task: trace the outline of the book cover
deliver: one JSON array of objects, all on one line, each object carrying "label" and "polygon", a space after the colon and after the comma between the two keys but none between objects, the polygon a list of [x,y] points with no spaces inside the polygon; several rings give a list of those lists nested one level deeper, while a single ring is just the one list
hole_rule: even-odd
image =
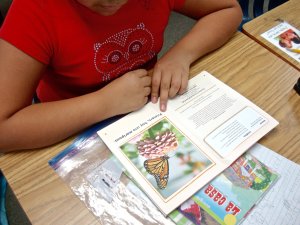
[{"label": "book cover", "polygon": [[176,210],[173,211],[168,215],[171,220],[177,225],[219,225],[219,223],[208,213],[198,204],[191,198],[190,198],[176,209]]},{"label": "book cover", "polygon": [[249,148],[278,124],[276,120],[250,101],[207,72],[203,71],[190,80],[187,92],[169,101],[167,112],[160,112],[158,104],[149,103],[140,110],[129,114],[110,125],[100,130],[98,134],[124,167],[158,208],[166,215],[171,212],[230,165]]},{"label": "book cover", "polygon": [[[191,198],[180,206],[176,211],[172,212],[171,218],[178,224],[188,224],[191,222],[196,225],[205,224],[209,225],[212,224],[233,225],[241,223],[245,217],[249,214],[252,208],[260,201],[263,196],[273,185],[278,180],[279,175],[263,164],[250,154],[246,153],[244,155],[237,159],[234,163],[215,178],[207,185],[199,191]],[[187,221],[183,223],[184,219],[177,220],[180,218],[179,213],[186,217]],[[211,218],[207,217],[206,212]]]},{"label": "book cover", "polygon": [[281,22],[276,26],[263,33],[263,34],[260,35],[279,49],[284,52],[297,61],[300,62],[300,31],[296,28],[286,22]]},{"label": "book cover", "polygon": [[278,175],[269,168],[264,165],[251,155],[250,154],[246,154],[241,157],[220,175],[208,185],[194,195],[193,200],[202,206],[206,211],[220,222],[220,224],[233,225],[241,222],[246,215],[250,211],[266,192],[274,183],[278,179]]}]

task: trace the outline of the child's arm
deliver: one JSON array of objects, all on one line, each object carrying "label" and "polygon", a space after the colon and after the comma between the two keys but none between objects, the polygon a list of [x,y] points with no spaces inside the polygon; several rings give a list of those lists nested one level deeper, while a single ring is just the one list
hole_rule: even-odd
[{"label": "child's arm", "polygon": [[151,100],[155,104],[160,96],[160,107],[162,111],[166,110],[167,99],[184,92],[187,86],[189,73],[189,68],[192,62],[211,51],[219,47],[228,41],[228,40],[237,29],[242,19],[242,13],[239,4],[236,0],[186,0],[183,9],[179,12],[193,18],[199,19],[195,26],[158,61],[154,68],[152,80],[152,87]]},{"label": "child's arm", "polygon": [[151,78],[148,75],[146,70],[138,70],[128,73],[112,82],[108,85],[100,90],[83,96],[65,100],[53,102],[36,104],[31,105],[32,97],[45,66],[8,43],[0,39],[0,100],[1,104],[0,111],[0,152],[7,152],[13,150],[43,147],[60,141],[95,123],[112,116],[125,113],[139,109],[147,102],[150,91]]}]

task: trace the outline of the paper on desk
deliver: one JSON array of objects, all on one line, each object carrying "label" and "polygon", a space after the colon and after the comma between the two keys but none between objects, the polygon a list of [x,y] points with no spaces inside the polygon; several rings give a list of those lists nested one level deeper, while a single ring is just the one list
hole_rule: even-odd
[{"label": "paper on desk", "polygon": [[263,163],[271,168],[275,171],[280,174],[280,178],[260,202],[246,218],[242,224],[245,225],[254,225],[258,224],[263,225],[284,225],[282,224],[296,225],[300,225],[300,194],[299,190],[300,184],[300,166],[265,147],[257,143],[249,152]]},{"label": "paper on desk", "polygon": [[280,23],[274,27],[260,35],[279,49],[284,52],[297,61],[300,62],[300,56],[299,51],[300,45],[299,41],[300,39],[300,30],[299,30],[291,25],[285,21],[281,23]]}]

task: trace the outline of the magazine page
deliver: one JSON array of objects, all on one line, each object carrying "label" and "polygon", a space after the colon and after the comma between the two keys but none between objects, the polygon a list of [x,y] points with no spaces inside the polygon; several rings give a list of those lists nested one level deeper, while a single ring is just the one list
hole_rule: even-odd
[{"label": "magazine page", "polygon": [[297,61],[300,62],[300,31],[286,22],[281,23],[262,34],[260,35],[281,50]]},{"label": "magazine page", "polygon": [[166,215],[172,211],[225,169],[249,148],[279,123],[265,112],[232,89],[208,73],[204,71],[190,80],[188,89],[186,93],[169,101],[167,112],[160,112],[158,104],[149,103],[140,110],[129,114],[121,119],[99,131],[99,135],[120,162],[159,209]]}]

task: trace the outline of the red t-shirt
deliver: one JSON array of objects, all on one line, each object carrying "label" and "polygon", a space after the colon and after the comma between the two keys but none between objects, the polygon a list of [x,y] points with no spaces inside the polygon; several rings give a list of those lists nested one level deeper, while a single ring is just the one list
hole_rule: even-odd
[{"label": "red t-shirt", "polygon": [[146,68],[153,65],[157,54],[161,49],[163,42],[163,35],[171,10],[176,10],[183,6],[185,0],[157,0],[153,1],[143,0],[130,0],[115,14],[111,16],[102,16],[92,11],[74,0],[14,0],[8,14],[0,31],[0,37],[32,57],[47,65],[47,69],[40,82],[37,89],[38,96],[41,101],[51,101],[74,97],[97,90],[115,78],[130,70],[138,68]]}]

